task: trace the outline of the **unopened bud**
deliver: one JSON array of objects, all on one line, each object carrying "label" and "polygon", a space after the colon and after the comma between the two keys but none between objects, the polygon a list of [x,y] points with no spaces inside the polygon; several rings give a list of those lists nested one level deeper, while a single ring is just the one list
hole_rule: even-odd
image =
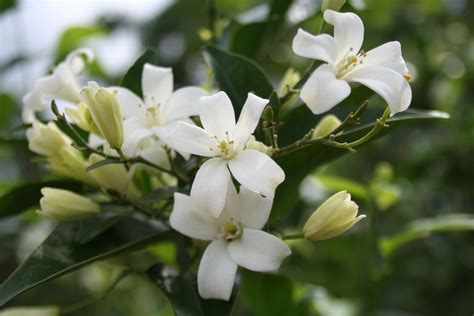
[{"label": "unopened bud", "polygon": [[[107,164],[89,171],[89,173],[96,181],[100,186],[123,194],[131,198],[135,198],[137,195],[137,191],[130,178],[124,165],[122,164]],[[103,160],[104,158],[96,154],[92,154],[89,159],[89,163],[92,164],[97,163]]]},{"label": "unopened bud", "polygon": [[285,96],[290,90],[294,88],[295,85],[299,82],[301,78],[300,73],[296,71],[292,68],[288,68],[288,69],[285,73],[280,83],[277,93],[278,96],[281,97]]},{"label": "unopened bud", "polygon": [[263,112],[263,117],[264,121],[270,124],[273,122],[274,114],[273,110],[271,106],[266,106]]},{"label": "unopened bud", "polygon": [[273,155],[272,154],[272,148],[267,146],[263,143],[259,141],[257,141],[255,137],[252,134],[246,144],[246,148],[248,149],[252,149],[263,153],[269,156]]},{"label": "unopened bud", "polygon": [[67,190],[51,188],[46,187],[41,190],[43,196],[40,201],[41,210],[37,211],[37,213],[45,217],[56,220],[76,220],[96,215],[101,210],[98,204],[89,199]]},{"label": "unopened bud", "polygon": [[60,311],[59,307],[53,306],[29,306],[27,307],[13,307],[4,309],[0,312],[0,316],[60,316]]},{"label": "unopened bud", "polygon": [[315,127],[313,131],[312,138],[313,139],[321,138],[327,136],[339,126],[340,126],[342,122],[334,115],[330,114],[323,117],[318,123]]},{"label": "unopened bud", "polygon": [[88,87],[82,89],[81,94],[85,102],[88,106],[93,120],[104,137],[113,149],[118,149],[122,146],[124,137],[123,124],[123,112],[116,92],[111,92],[106,89],[101,87],[96,82],[89,82]]},{"label": "unopened bud", "polygon": [[100,136],[102,136],[101,132],[94,121],[91,114],[88,106],[84,102],[80,102],[76,108],[72,108],[70,107],[65,110],[71,120],[78,126],[82,129]]},{"label": "unopened bud", "polygon": [[48,169],[52,172],[56,174],[71,178],[85,183],[92,186],[97,186],[97,183],[91,175],[86,172],[87,164],[86,160],[83,157],[81,152],[74,148],[70,146],[61,149],[55,156],[49,157],[48,162]]},{"label": "unopened bud", "polygon": [[323,12],[326,10],[340,11],[340,10],[342,7],[346,2],[346,0],[324,0],[321,6],[321,11]]},{"label": "unopened bud", "polygon": [[312,214],[303,227],[304,237],[310,240],[323,240],[335,237],[343,233],[359,221],[367,216],[365,215],[357,216],[358,212],[358,205],[351,200],[351,196],[345,191],[340,191],[329,198]]},{"label": "unopened bud", "polygon": [[56,155],[58,151],[67,146],[70,146],[71,140],[52,122],[45,124],[35,120],[32,125],[33,126],[26,131],[26,136],[28,140],[29,144],[29,149],[35,153],[49,157]]}]

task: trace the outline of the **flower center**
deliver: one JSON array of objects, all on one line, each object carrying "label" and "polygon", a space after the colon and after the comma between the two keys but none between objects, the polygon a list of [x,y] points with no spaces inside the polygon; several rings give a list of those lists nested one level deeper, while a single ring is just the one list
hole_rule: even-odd
[{"label": "flower center", "polygon": [[241,223],[236,221],[232,218],[223,225],[219,228],[219,232],[217,237],[224,240],[229,241],[239,238],[242,234],[243,228]]},{"label": "flower center", "polygon": [[363,64],[363,60],[367,55],[367,53],[363,50],[362,50],[358,53],[354,55],[354,49],[350,48],[349,52],[347,53],[337,65],[337,71],[336,76],[338,79],[342,79],[346,76],[359,65]]},{"label": "flower center", "polygon": [[[234,150],[234,141],[229,139],[229,134],[226,130],[226,140],[221,140],[216,136],[214,136],[214,138],[217,142],[217,149],[219,153],[223,159],[228,160],[232,159],[236,154]],[[216,148],[210,148],[211,151],[215,149]]]},{"label": "flower center", "polygon": [[158,110],[159,104],[152,106],[146,108],[145,116],[146,122],[147,127],[158,126],[160,125],[160,119],[158,114]]}]

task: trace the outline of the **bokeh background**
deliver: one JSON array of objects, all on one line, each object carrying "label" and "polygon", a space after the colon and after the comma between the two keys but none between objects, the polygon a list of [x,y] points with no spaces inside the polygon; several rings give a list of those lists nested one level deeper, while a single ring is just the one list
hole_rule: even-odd
[{"label": "bokeh background", "polygon": [[[346,188],[375,224],[373,231],[366,222],[338,239],[314,243],[294,242],[294,254],[284,265],[281,276],[242,272],[243,281],[235,310],[236,315],[468,315],[474,314],[474,101],[474,2],[467,0],[420,0],[402,1],[352,0],[344,7],[345,11],[354,11],[362,17],[366,28],[364,49],[369,49],[391,40],[399,40],[413,76],[413,108],[447,111],[451,119],[404,127],[313,173],[301,187],[301,202],[289,217],[280,220],[299,225],[330,193]],[[291,40],[299,26],[315,34],[320,26],[319,0],[272,1],[250,0],[218,0],[214,2],[201,0],[166,1],[18,0],[0,0],[0,195],[17,184],[42,178],[47,173],[29,151],[20,129],[21,97],[32,88],[35,79],[44,74],[74,48],[86,46],[95,50],[98,59],[88,70],[88,76],[104,84],[115,84],[146,47],[156,49],[161,66],[173,67],[176,85],[203,84],[208,80],[208,72],[199,47],[208,40],[209,12],[214,12],[220,46],[254,60],[268,73],[276,85],[289,66],[303,72],[309,63],[291,52]],[[138,270],[145,269],[158,258],[165,262],[172,262],[176,251],[172,244],[162,244],[134,254],[93,265],[27,292],[13,301],[11,305],[70,305],[104,294],[123,264],[131,265]],[[147,278],[134,275],[126,279],[105,297],[70,315],[173,315],[166,299]],[[0,281],[4,280],[53,227],[54,223],[38,219],[32,210],[21,216],[0,218]],[[280,15],[268,11],[273,1],[287,7]]]}]

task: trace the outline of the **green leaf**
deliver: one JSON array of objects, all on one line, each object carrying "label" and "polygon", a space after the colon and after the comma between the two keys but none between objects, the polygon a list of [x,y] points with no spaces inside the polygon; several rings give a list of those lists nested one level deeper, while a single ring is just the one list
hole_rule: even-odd
[{"label": "green leaf", "polygon": [[117,222],[124,216],[133,212],[134,208],[128,205],[107,204],[103,204],[101,207],[101,212],[96,216],[92,218],[81,220],[79,223],[79,228],[78,232],[76,236],[76,241],[81,244],[87,243],[91,241],[112,226]]},{"label": "green leaf", "polygon": [[[325,145],[321,143],[314,143],[313,145],[302,148],[285,156],[276,158],[276,162],[282,167],[286,175],[285,181],[279,186],[275,195],[274,209],[271,216],[278,216],[291,209],[292,205],[298,200],[298,188],[303,178],[316,168],[324,164],[334,160],[348,153],[348,150]],[[436,119],[445,119],[449,117],[447,113],[435,111],[408,110],[386,120],[390,127],[383,130],[370,141],[376,139],[397,127],[404,124]],[[353,141],[359,138],[365,134],[376,124],[373,122],[358,127],[344,133],[336,138],[339,142]],[[305,124],[296,122],[290,116],[290,120],[285,120],[285,125],[298,126],[297,124]]]},{"label": "green leaf", "polygon": [[241,290],[242,295],[246,302],[251,308],[255,315],[264,316],[275,316],[298,315],[302,316],[315,314],[309,312],[308,307],[301,298],[297,297],[296,292],[296,284],[286,276],[266,273],[258,273],[249,271],[245,271],[243,275],[243,280]]},{"label": "green leaf", "polygon": [[5,12],[10,9],[14,8],[16,6],[17,2],[16,0],[3,0],[1,1],[0,2],[0,14]]},{"label": "green leaf", "polygon": [[168,226],[160,222],[135,216],[123,218],[90,242],[82,244],[76,240],[82,224],[76,222],[63,222],[58,225],[47,238],[13,273],[0,287],[0,307],[18,295],[43,283],[80,268],[85,265],[149,243],[167,238],[171,232]]},{"label": "green leaf", "polygon": [[173,274],[173,269],[162,264],[156,264],[149,269],[147,273],[150,278],[163,292],[167,297],[172,305],[176,316],[222,316],[231,315],[235,299],[238,292],[238,281],[234,286],[233,293],[229,301],[215,300],[207,300],[200,297],[197,289],[196,276],[190,273],[179,274],[176,270]]},{"label": "green leaf", "polygon": [[148,48],[135,62],[127,71],[121,81],[120,86],[127,88],[139,96],[143,97],[141,82],[143,67],[146,63],[157,64],[157,56],[156,52]]},{"label": "green leaf", "polygon": [[44,187],[60,188],[75,191],[79,190],[82,186],[80,183],[66,180],[57,180],[55,181],[49,181],[25,183],[12,189],[0,197],[0,218],[19,213],[24,211],[31,207],[37,205],[41,197],[41,189]]},{"label": "green leaf", "polygon": [[441,232],[451,232],[474,231],[474,214],[449,214],[447,215],[442,215],[432,218],[416,220],[409,224],[405,230],[393,236],[382,238],[379,243],[382,254],[387,257],[391,255],[403,245],[409,242],[417,239],[429,237],[431,234]]},{"label": "green leaf", "polygon": [[166,187],[161,187],[140,198],[140,202],[145,203],[154,202],[158,200],[162,200],[166,199],[171,198],[173,197],[175,192],[181,192],[180,188],[179,187],[171,186],[164,186]]},{"label": "green leaf", "polygon": [[240,56],[228,53],[214,46],[205,46],[203,53],[206,61],[213,71],[217,83],[220,89],[227,93],[232,102],[237,115],[239,115],[249,92],[251,92],[263,98],[268,98],[273,90],[272,86],[264,73],[258,66],[248,59]]},{"label": "green leaf", "polygon": [[55,61],[57,63],[65,59],[68,54],[72,51],[82,46],[85,40],[93,36],[105,35],[109,32],[106,27],[97,25],[95,26],[89,26],[71,27],[65,30],[61,35],[57,44]]}]

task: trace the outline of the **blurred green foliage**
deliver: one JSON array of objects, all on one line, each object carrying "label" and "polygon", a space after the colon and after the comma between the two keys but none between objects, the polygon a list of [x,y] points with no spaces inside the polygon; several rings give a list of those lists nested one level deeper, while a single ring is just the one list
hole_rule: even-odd
[{"label": "blurred green foliage", "polygon": [[[361,16],[366,26],[366,50],[391,40],[399,40],[414,77],[412,107],[450,112],[451,119],[423,125],[411,124],[313,173],[312,200],[302,199],[293,210],[287,210],[270,224],[276,226],[286,223],[300,228],[307,217],[329,193],[346,188],[369,218],[341,238],[316,243],[292,242],[293,254],[284,265],[282,276],[244,272],[235,310],[236,315],[420,315],[468,315],[474,313],[474,235],[472,228],[474,197],[474,89],[474,4],[470,1],[418,0],[410,1],[351,1],[365,4],[365,10],[356,10],[348,4],[343,10],[353,10]],[[205,82],[208,78],[201,49],[206,42],[202,35],[213,28],[221,36],[208,38],[212,44],[251,59],[265,71],[274,87],[290,65],[302,72],[309,64],[291,52],[291,41],[298,26],[316,34],[321,22],[317,5],[303,6],[304,1],[277,0],[271,1],[246,0],[242,1],[220,0],[213,2],[183,0],[175,2],[152,20],[134,24],[120,18],[106,17],[93,25],[77,26],[65,31],[58,42],[53,61],[59,61],[71,50],[84,44],[89,36],[111,34],[118,27],[134,28],[140,32],[143,47],[156,49],[159,66],[173,67],[176,86]],[[13,305],[73,304],[97,296],[113,282],[115,273],[127,265],[145,269],[158,258],[167,263],[175,256],[185,260],[189,255],[180,248],[167,244],[91,266],[26,293],[13,301]],[[24,141],[18,140],[21,132],[18,116],[21,100],[17,100],[6,91],[0,91],[0,193],[18,183],[36,181],[44,176],[44,170],[31,160]],[[104,299],[70,315],[172,315],[168,300],[147,278],[133,275],[123,280]],[[27,246],[29,238],[34,240],[38,229],[50,229],[29,212],[21,216],[0,221],[0,279],[4,280],[31,249]],[[100,80],[116,84],[119,80],[102,71],[99,60],[89,71]],[[376,115],[380,99],[358,87],[354,97],[363,100],[371,96],[370,108]],[[262,5],[268,7],[258,20],[242,21],[242,14]],[[302,108],[297,121],[302,126],[311,126],[320,118],[306,115]],[[346,103],[334,113],[341,117],[356,105]],[[11,9],[13,1],[1,1],[0,11]],[[280,141],[289,141],[293,136],[289,130]],[[7,64],[0,67],[0,73],[10,70]],[[376,229],[369,229],[368,221],[374,221]],[[18,63],[26,62],[20,53]],[[209,20],[209,12],[215,19]]]}]

